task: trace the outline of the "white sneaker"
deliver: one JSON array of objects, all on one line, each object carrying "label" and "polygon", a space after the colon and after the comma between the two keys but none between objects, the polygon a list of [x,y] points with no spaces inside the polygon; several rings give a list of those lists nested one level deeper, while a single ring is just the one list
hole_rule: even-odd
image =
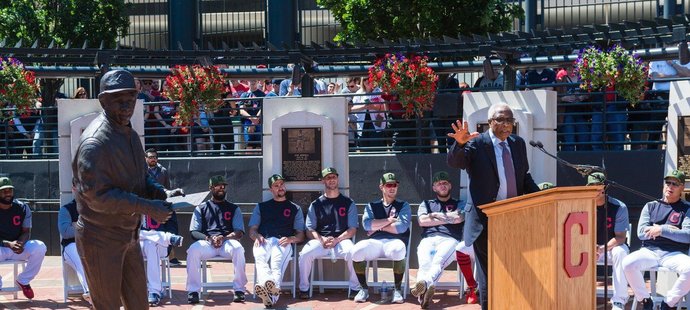
[{"label": "white sneaker", "polygon": [[414,296],[419,298],[420,297],[426,292],[426,282],[423,280],[418,280],[414,286],[411,290],[410,293]]},{"label": "white sneaker", "polygon": [[404,300],[402,294],[400,290],[395,290],[393,294],[392,303],[396,303],[400,304],[404,302]]},{"label": "white sneaker", "polygon": [[611,310],[623,310],[625,309],[625,305],[623,303],[619,302],[614,302],[613,301]]},{"label": "white sneaker", "polygon": [[364,288],[360,290],[354,298],[354,301],[359,303],[364,302],[369,298],[369,294],[368,289],[364,289]]}]

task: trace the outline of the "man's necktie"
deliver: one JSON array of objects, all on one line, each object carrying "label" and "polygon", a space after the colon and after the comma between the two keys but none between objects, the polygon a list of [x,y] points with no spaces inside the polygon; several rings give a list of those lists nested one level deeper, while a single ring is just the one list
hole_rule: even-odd
[{"label": "man's necktie", "polygon": [[515,173],[514,167],[512,159],[510,152],[507,147],[506,142],[500,142],[499,144],[502,149],[502,157],[505,175],[507,188],[507,198],[509,198],[517,196]]}]

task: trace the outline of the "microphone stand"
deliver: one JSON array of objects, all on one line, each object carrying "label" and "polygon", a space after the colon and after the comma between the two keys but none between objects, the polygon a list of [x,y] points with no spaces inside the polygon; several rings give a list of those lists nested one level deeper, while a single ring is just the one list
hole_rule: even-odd
[{"label": "microphone stand", "polygon": [[[584,177],[588,176],[594,172],[602,172],[606,177],[606,171],[604,167],[593,166],[589,165],[581,165],[573,164],[546,151],[543,145],[540,141],[529,141],[530,145],[538,149],[550,157],[554,158],[559,163],[565,166],[571,167]],[[604,185],[604,221],[607,221],[608,215],[608,189],[610,185],[645,198],[651,200],[656,200],[657,198],[651,196],[620,184],[605,177],[603,179],[596,175],[592,176],[596,178]],[[610,239],[608,235],[608,226],[605,232],[604,257],[605,274],[604,275],[604,307],[605,309],[608,302],[608,255],[607,245]]]}]

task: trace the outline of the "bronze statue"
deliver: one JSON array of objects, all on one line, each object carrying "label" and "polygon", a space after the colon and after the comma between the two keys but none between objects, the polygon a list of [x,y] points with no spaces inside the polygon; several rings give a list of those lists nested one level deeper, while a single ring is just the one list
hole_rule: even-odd
[{"label": "bronze statue", "polygon": [[93,304],[95,309],[119,309],[121,302],[128,309],[148,309],[145,269],[138,240],[141,217],[144,213],[160,223],[164,222],[171,216],[171,204],[164,201],[167,197],[183,193],[178,189],[168,191],[148,176],[143,148],[139,136],[130,123],[136,102],[137,93],[133,76],[126,70],[113,70],[106,73],[100,81],[99,101],[104,110],[83,132],[72,166],[76,187],[75,197],[80,215],[75,233],[77,246],[84,266]]}]

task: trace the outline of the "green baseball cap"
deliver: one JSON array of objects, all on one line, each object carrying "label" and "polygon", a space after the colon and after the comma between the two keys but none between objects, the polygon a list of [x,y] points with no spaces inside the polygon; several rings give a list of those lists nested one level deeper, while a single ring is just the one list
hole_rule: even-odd
[{"label": "green baseball cap", "polygon": [[600,172],[594,172],[588,176],[587,183],[586,185],[600,184],[604,183],[604,182],[606,179],[604,174]]},{"label": "green baseball cap", "polygon": [[[675,178],[679,180],[680,182],[684,184],[685,182],[686,176],[684,172],[679,170],[673,170],[673,171],[667,174],[664,178],[664,179],[671,178]],[[3,188],[1,187],[0,187],[1,190]],[[0,184],[4,184],[2,183],[0,183]]]},{"label": "green baseball cap", "polygon": [[14,187],[11,181],[8,177],[0,177],[0,190],[3,190],[9,188],[14,189]]},{"label": "green baseball cap", "polygon": [[384,173],[380,180],[380,184],[396,183],[400,183],[399,182],[396,178],[395,174],[393,173]]},{"label": "green baseball cap", "polygon": [[216,186],[222,184],[226,185],[228,184],[224,176],[220,175],[215,175],[217,176],[212,176],[209,180],[209,185],[212,186]]},{"label": "green baseball cap", "polygon": [[339,175],[336,169],[332,167],[330,167],[323,169],[321,172],[321,177],[324,178],[328,175],[331,174]]},{"label": "green baseball cap", "polygon": [[433,176],[432,183],[435,183],[441,181],[450,181],[450,179],[449,174],[445,171],[438,171],[440,172],[436,172]]},{"label": "green baseball cap", "polygon": [[556,186],[552,183],[548,182],[543,182],[539,184],[538,183],[538,187],[542,190],[551,189],[549,188],[553,188]]},{"label": "green baseball cap", "polygon": [[268,186],[271,187],[276,181],[281,180],[285,180],[283,176],[279,174],[273,174],[268,180]]}]

